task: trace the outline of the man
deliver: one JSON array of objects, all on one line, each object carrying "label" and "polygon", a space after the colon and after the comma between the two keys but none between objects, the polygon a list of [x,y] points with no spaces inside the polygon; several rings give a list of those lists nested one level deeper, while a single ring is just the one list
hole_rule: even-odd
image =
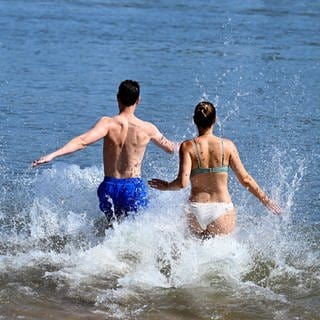
[{"label": "man", "polygon": [[144,207],[148,204],[147,189],[141,178],[141,167],[145,151],[149,142],[152,141],[166,152],[172,153],[177,149],[177,145],[164,137],[160,132],[156,126],[149,122],[143,121],[135,116],[135,110],[140,101],[140,88],[138,82],[130,80],[125,80],[120,84],[117,96],[119,110],[119,114],[113,117],[103,117],[88,131],[70,140],[67,144],[53,152],[38,159],[33,162],[33,167],[52,161],[55,158],[78,151],[103,138],[104,140],[103,147],[104,179],[98,188],[99,205],[101,210],[106,214],[109,224],[126,216],[131,212],[137,212],[138,209]]}]

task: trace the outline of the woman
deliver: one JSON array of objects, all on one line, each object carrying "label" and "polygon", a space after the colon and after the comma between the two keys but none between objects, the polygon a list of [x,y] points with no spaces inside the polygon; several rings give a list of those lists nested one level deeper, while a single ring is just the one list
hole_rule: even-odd
[{"label": "woman", "polygon": [[191,181],[191,192],[187,209],[187,216],[190,229],[193,234],[200,237],[208,237],[216,235],[221,235],[230,233],[235,228],[236,218],[236,212],[231,199],[228,189],[228,173],[229,167],[233,170],[241,184],[255,196],[270,210],[275,214],[279,214],[281,210],[279,206],[269,198],[252,177],[248,174],[241,161],[236,147],[232,141],[218,137],[213,134],[213,129],[216,119],[216,110],[212,103],[204,101],[198,104],[195,109],[193,118],[199,133],[198,137],[191,140],[184,141],[181,145],[179,153],[180,162],[178,175],[176,179],[170,182],[158,179],[153,179],[149,181],[149,185],[154,188],[161,190],[178,190],[186,187]]}]

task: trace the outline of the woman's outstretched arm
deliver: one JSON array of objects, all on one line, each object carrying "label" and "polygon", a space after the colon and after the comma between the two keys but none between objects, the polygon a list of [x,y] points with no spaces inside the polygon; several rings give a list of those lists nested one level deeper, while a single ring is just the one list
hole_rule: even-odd
[{"label": "woman's outstretched arm", "polygon": [[258,184],[251,175],[249,175],[241,161],[239,154],[236,147],[231,141],[232,146],[231,153],[229,162],[232,169],[236,175],[240,183],[249,191],[263,203],[272,213],[276,214],[280,214],[282,210],[278,204],[266,195],[266,193],[262,190]]},{"label": "woman's outstretched arm", "polygon": [[187,142],[183,142],[180,147],[179,152],[179,171],[177,177],[173,181],[169,182],[164,180],[158,179],[152,179],[147,182],[153,188],[164,191],[172,190],[179,190],[184,188],[188,185],[190,178],[190,174],[192,162],[191,159],[190,154],[188,151],[190,147]]}]

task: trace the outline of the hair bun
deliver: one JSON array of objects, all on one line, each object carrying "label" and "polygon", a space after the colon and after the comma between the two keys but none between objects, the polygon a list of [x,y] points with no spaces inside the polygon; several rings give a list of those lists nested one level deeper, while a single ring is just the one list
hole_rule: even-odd
[{"label": "hair bun", "polygon": [[194,112],[194,120],[197,126],[204,128],[208,128],[209,127],[215,122],[216,118],[216,111],[214,106],[211,102],[207,101],[202,101],[197,104],[197,105]]},{"label": "hair bun", "polygon": [[201,106],[199,111],[200,111],[204,118],[205,117],[206,119],[207,115],[207,108],[205,106]]}]

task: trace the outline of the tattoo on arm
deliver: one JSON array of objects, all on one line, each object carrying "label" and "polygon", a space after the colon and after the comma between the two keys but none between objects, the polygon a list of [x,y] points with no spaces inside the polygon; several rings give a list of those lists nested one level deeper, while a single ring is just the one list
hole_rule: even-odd
[{"label": "tattoo on arm", "polygon": [[170,144],[167,139],[166,139],[164,135],[162,135],[160,139],[160,143],[165,146],[171,145]]}]

